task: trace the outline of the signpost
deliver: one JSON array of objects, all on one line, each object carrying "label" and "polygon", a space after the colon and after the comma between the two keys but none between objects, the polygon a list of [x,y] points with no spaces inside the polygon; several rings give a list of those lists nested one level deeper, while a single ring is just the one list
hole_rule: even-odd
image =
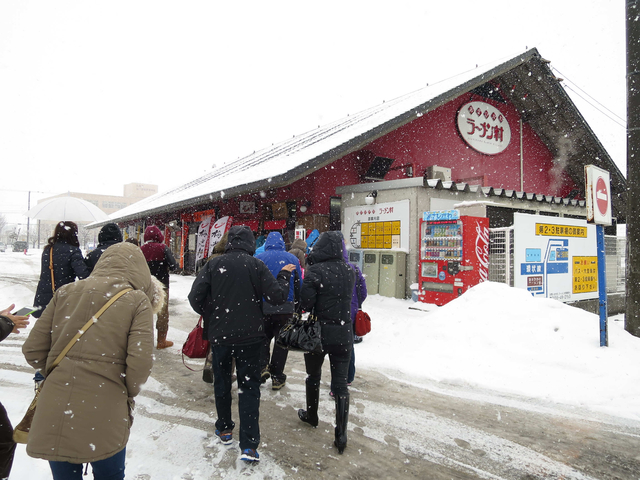
[{"label": "signpost", "polygon": [[600,346],[608,346],[608,323],[606,283],[606,267],[604,233],[604,225],[611,225],[612,221],[611,214],[611,196],[609,172],[588,164],[585,168],[587,216],[587,222],[596,224],[597,251],[600,329]]}]

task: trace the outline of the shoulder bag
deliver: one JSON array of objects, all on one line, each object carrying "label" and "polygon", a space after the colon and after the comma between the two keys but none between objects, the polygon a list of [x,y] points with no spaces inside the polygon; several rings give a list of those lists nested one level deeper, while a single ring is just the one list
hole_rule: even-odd
[{"label": "shoulder bag", "polygon": [[49,267],[51,275],[52,289],[52,290],[55,295],[55,281],[54,274],[53,255],[52,257],[53,249],[53,245],[50,246],[49,261]]},{"label": "shoulder bag", "polygon": [[[76,344],[79,339],[115,301],[123,295],[132,290],[132,288],[126,288],[115,295],[81,328],[57,357],[52,364],[45,378],[45,380],[63,359],[72,347]],[[35,396],[28,408],[23,418],[15,428],[13,434],[13,438],[14,442],[24,444],[28,443],[28,438],[33,418],[35,414],[38,399],[44,383],[42,380],[36,389]]]},{"label": "shoulder bag", "polygon": [[203,329],[202,325],[203,319],[201,315],[197,324],[189,334],[182,348],[182,353],[183,363],[189,370],[196,371],[190,368],[185,362],[184,357],[193,358],[204,358],[206,357],[210,347],[210,342],[203,338]]},{"label": "shoulder bag", "polygon": [[367,313],[362,310],[362,300],[360,296],[360,275],[357,278],[356,292],[358,299],[358,310],[356,314],[354,328],[355,326],[355,335],[359,336],[363,336],[371,331],[371,322],[370,317]]},{"label": "shoulder bag", "polygon": [[276,341],[277,345],[288,350],[299,351],[307,353],[323,353],[321,337],[321,326],[313,310],[305,321],[298,312],[292,318],[280,331]]}]

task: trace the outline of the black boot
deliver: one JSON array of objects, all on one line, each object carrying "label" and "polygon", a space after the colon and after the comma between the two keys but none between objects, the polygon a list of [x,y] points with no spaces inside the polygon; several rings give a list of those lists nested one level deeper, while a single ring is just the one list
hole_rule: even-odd
[{"label": "black boot", "polygon": [[336,407],[336,416],[335,439],[334,443],[337,448],[339,453],[342,454],[347,444],[347,431],[349,407],[349,394],[345,395],[335,395]]},{"label": "black boot", "polygon": [[309,424],[314,427],[317,427],[319,422],[318,416],[319,394],[319,385],[310,382],[307,377],[306,384],[306,396],[307,410],[299,409],[298,414],[299,418],[304,422]]}]

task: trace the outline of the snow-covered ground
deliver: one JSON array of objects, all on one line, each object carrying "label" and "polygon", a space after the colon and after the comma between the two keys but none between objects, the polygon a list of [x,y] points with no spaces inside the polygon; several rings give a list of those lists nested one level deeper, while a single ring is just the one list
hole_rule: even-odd
[{"label": "snow-covered ground", "polygon": [[[587,411],[633,421],[640,419],[640,340],[624,331],[622,316],[610,317],[609,322],[609,347],[599,347],[599,320],[597,316],[552,300],[534,299],[525,291],[494,283],[484,283],[472,289],[459,299],[443,307],[438,307],[373,295],[362,306],[372,317],[372,331],[356,349],[358,369],[373,369],[394,379],[446,394],[504,402],[525,398],[533,405],[539,404],[541,409],[557,403],[561,409]],[[127,478],[141,480],[148,477],[133,475],[137,471],[156,472],[155,478],[210,478],[211,458],[207,459],[202,445],[208,431],[185,426],[174,429],[171,434],[172,456],[168,457],[156,440],[162,436],[163,425],[154,418],[138,417],[133,429],[127,459]],[[0,399],[14,422],[18,421],[32,397],[31,375],[16,370],[15,366],[28,366],[19,351],[26,334],[9,336],[0,346]],[[0,309],[14,303],[18,307],[32,305],[34,284],[22,280],[39,275],[40,250],[31,250],[27,256],[19,253],[0,253]],[[181,324],[191,326],[194,315],[186,299],[194,277],[173,275],[171,279],[171,328],[168,336],[177,342],[172,348],[177,356],[189,329],[180,329]],[[37,480],[50,478],[47,462],[27,457],[23,446],[18,446],[12,478]],[[252,473],[254,478],[285,478],[285,473],[268,455],[263,455],[260,470]],[[202,414],[183,405],[173,408],[170,414],[199,419]],[[172,395],[152,376],[145,389]],[[163,407],[146,397],[142,403],[147,411],[162,411]],[[209,470],[205,476],[182,477],[186,465],[194,472]],[[217,464],[216,455],[224,454],[213,452],[213,465]]]}]

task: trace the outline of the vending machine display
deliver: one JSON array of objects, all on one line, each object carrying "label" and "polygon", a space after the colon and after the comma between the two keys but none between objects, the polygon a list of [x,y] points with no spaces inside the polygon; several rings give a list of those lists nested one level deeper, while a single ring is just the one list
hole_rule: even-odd
[{"label": "vending machine display", "polygon": [[488,219],[481,217],[460,216],[458,210],[425,212],[420,222],[420,237],[419,300],[423,302],[443,305],[458,297],[471,287],[488,279],[489,255],[489,236]]}]

